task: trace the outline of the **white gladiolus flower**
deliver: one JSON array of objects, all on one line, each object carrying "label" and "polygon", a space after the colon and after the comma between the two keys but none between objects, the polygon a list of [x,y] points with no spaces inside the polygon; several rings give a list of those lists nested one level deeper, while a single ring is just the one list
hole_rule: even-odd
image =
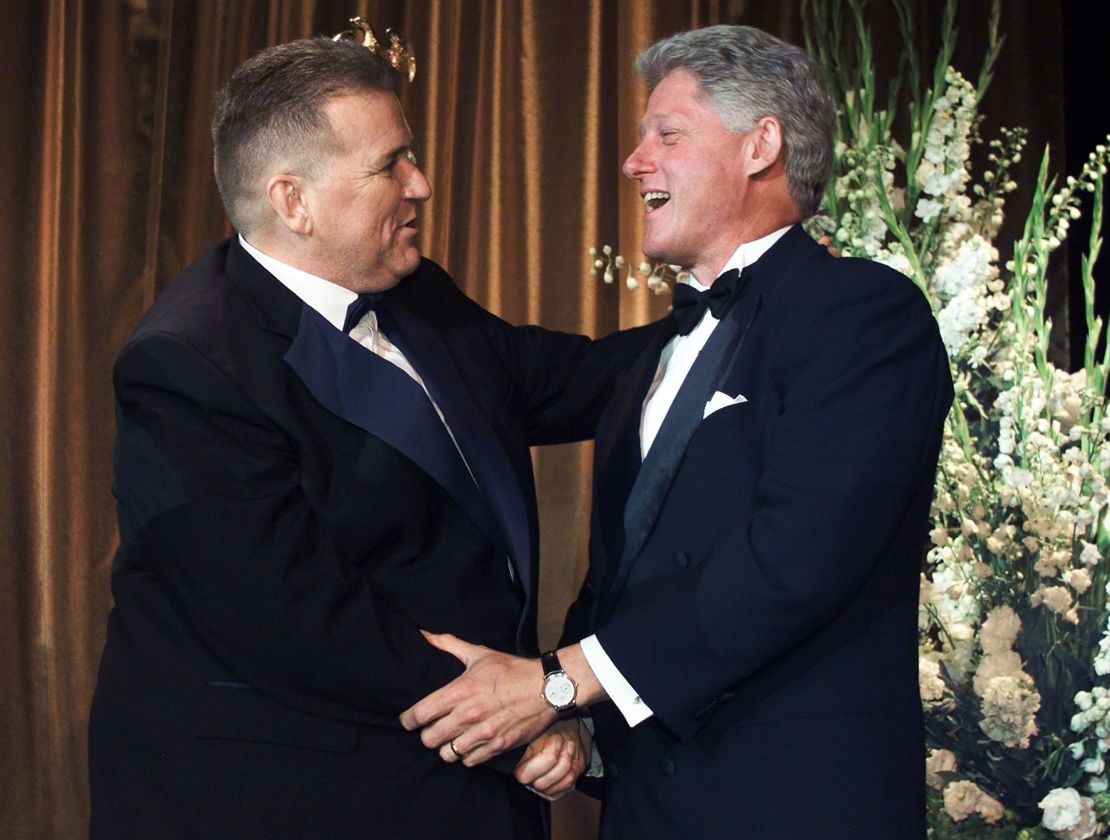
[{"label": "white gladiolus flower", "polygon": [[1101,560],[1101,555],[1096,544],[1081,540],[1082,549],[1079,559],[1081,563],[1087,566],[1096,566]]},{"label": "white gladiolus flower", "polygon": [[1085,567],[1081,569],[1070,569],[1065,572],[1063,576],[1065,582],[1080,595],[1086,592],[1092,584],[1090,573]]},{"label": "white gladiolus flower", "polygon": [[[1096,673],[1100,675],[1110,674],[1110,618],[1107,618],[1106,630],[1098,645],[1098,652],[1093,661],[1093,666]],[[1107,587],[1110,588],[1110,582]]]},{"label": "white gladiolus flower", "polygon": [[942,205],[938,201],[928,198],[921,198],[918,202],[915,209],[915,215],[923,221],[927,223],[936,218],[942,209]]},{"label": "white gladiolus flower", "polygon": [[1030,603],[1036,606],[1043,605],[1053,612],[1063,616],[1072,608],[1072,594],[1063,586],[1040,587],[1030,598]]},{"label": "white gladiolus flower", "polygon": [[988,313],[985,297],[981,288],[967,287],[958,292],[937,315],[942,339],[950,355],[959,355],[970,339],[971,335],[983,325]]},{"label": "white gladiolus flower", "polygon": [[974,235],[960,244],[951,258],[940,263],[935,270],[933,277],[936,291],[949,299],[964,289],[970,287],[986,289],[988,282],[998,275],[994,263],[998,257],[998,251],[979,235]]}]

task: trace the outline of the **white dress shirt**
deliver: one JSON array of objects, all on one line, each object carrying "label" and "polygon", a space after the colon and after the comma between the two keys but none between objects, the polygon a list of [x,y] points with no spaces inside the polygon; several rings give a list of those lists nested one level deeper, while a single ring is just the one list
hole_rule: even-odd
[{"label": "white dress shirt", "polygon": [[[707,309],[699,322],[688,335],[675,335],[662,350],[656,373],[644,399],[640,428],[641,458],[646,456],[681,386],[711,334],[720,321]],[[623,676],[604,650],[595,634],[582,640],[581,647],[586,660],[609,697],[621,712],[631,727],[652,716],[653,712]],[[741,244],[727,261],[721,274],[734,268],[742,272],[746,266],[752,265],[784,235],[791,226],[786,226],[754,241]],[[691,276],[690,285],[700,292],[708,288]]]},{"label": "white dress shirt", "polygon": [[[342,330],[345,324],[348,307],[359,297],[356,293],[325,279],[288,265],[258,250],[239,233],[239,242],[249,254],[277,279],[300,299],[322,316],[337,329]],[[400,351],[377,328],[376,312],[370,311],[349,334],[352,338],[377,355],[397,366],[427,390],[420,376]]]},{"label": "white dress shirt", "polygon": [[[249,254],[286,287],[338,329],[343,330],[348,308],[358,297],[355,292],[282,262],[258,250],[239,233],[239,242]],[[421,386],[458,450],[458,444],[442,412],[419,374],[399,349],[378,329],[376,312],[368,311],[349,333],[351,338],[378,356],[402,370]],[[469,466],[460,448],[459,453],[469,472]]]}]

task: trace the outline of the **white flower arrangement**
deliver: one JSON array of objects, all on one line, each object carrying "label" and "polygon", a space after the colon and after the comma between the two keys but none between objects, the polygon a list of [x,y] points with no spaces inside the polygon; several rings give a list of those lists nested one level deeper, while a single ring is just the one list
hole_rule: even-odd
[{"label": "white flower arrangement", "polygon": [[[919,678],[927,731],[930,837],[1007,837],[1084,839],[1110,833],[1110,526],[1110,419],[1106,397],[1110,350],[1095,357],[1104,324],[1094,311],[1093,266],[1101,246],[1102,186],[1110,154],[1105,143],[1096,148],[1079,176],[1058,184],[1049,174],[1046,149],[1022,236],[1012,245],[1012,258],[1001,265],[997,243],[1007,196],[1017,188],[1010,174],[1025,149],[1026,131],[1011,128],[985,145],[987,167],[975,174],[972,151],[981,144],[979,107],[1001,45],[998,0],[993,3],[983,67],[974,85],[952,66],[955,1],[948,0],[930,82],[923,85],[909,0],[894,0],[906,46],[883,108],[879,102],[862,0],[802,2],[807,48],[830,73],[838,111],[834,172],[821,211],[806,227],[845,255],[876,259],[911,277],[930,301],[949,353],[956,394],[944,433],[920,597]],[[1082,369],[1071,374],[1049,359],[1050,320],[1045,308],[1049,259],[1066,237],[1084,194],[1090,195],[1091,235],[1081,269],[1088,336]],[[592,258],[609,283],[626,270],[631,288],[643,277],[657,293],[676,277],[677,267],[641,265],[637,272],[608,248]],[[895,110],[908,106],[909,136],[903,144],[893,134]]]},{"label": "white flower arrangement", "polygon": [[[933,837],[1027,836],[1091,837],[1107,826],[1110,807],[1105,753],[1110,749],[1110,680],[1110,637],[1107,505],[1110,500],[1110,442],[1105,393],[1110,355],[1094,356],[1103,324],[1094,314],[1093,264],[1098,254],[1107,148],[1100,144],[1080,174],[1056,188],[1044,157],[1022,237],[1013,244],[1013,258],[1001,267],[997,242],[1006,198],[1017,187],[1009,174],[1025,149],[1025,131],[1010,129],[988,144],[987,169],[976,177],[971,162],[979,137],[979,105],[1000,47],[998,2],[988,22],[988,50],[976,86],[951,66],[954,2],[948,2],[930,87],[920,85],[909,4],[895,0],[907,47],[884,110],[877,107],[870,44],[860,2],[849,0],[854,38],[843,38],[828,2],[806,4],[807,45],[826,67],[838,68],[832,80],[840,102],[836,165],[823,210],[808,226],[846,255],[867,256],[911,276],[932,304],[951,361],[956,393],[941,452],[929,547],[922,579],[919,670],[929,745],[930,821]],[[1049,259],[1066,237],[1084,191],[1092,196],[1093,232],[1082,276],[1089,334],[1083,370],[1070,374],[1048,359],[1050,322],[1045,311]],[[910,131],[904,146],[891,133],[893,111],[908,77]]]}]

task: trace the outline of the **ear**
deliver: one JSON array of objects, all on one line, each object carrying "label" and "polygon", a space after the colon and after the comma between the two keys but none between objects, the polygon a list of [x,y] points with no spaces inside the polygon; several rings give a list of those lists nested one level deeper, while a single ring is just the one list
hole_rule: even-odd
[{"label": "ear", "polygon": [[750,132],[751,142],[745,161],[745,171],[750,178],[768,170],[781,160],[783,149],[783,136],[781,123],[777,117],[769,115],[758,120],[754,129]]},{"label": "ear", "polygon": [[278,219],[292,232],[302,236],[312,234],[312,218],[305,191],[305,183],[301,177],[285,172],[281,172],[272,176],[267,184],[266,193],[270,205]]}]

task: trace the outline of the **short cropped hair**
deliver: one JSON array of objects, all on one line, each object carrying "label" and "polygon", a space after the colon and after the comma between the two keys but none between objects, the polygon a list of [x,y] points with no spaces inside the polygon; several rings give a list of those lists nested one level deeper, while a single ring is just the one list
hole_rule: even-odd
[{"label": "short cropped hair", "polygon": [[212,123],[215,178],[226,212],[237,231],[249,231],[262,220],[264,212],[263,182],[276,164],[286,165],[305,177],[313,178],[328,159],[343,149],[323,109],[334,97],[353,92],[396,92],[400,75],[384,60],[358,44],[321,37],[296,41],[264,49],[240,65],[218,95]]},{"label": "short cropped hair", "polygon": [[825,73],[804,51],[753,27],[720,25],[680,33],[658,41],[639,55],[635,69],[652,90],[672,71],[681,68],[691,73],[697,80],[705,105],[715,111],[729,130],[740,132],[750,131],[764,116],[776,116],[783,127],[785,168],[790,195],[806,217],[814,214],[820,205],[831,167],[835,112]]}]

